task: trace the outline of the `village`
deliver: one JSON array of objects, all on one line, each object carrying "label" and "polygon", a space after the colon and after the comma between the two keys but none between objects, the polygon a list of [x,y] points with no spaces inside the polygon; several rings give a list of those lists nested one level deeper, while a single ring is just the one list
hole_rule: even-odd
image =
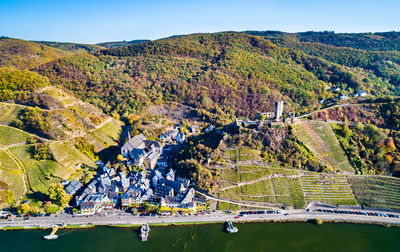
[{"label": "village", "polygon": [[[120,153],[126,165],[132,168],[131,171],[126,173],[122,171],[118,172],[108,163],[99,165],[99,169],[94,179],[84,187],[78,180],[68,181],[64,183],[66,193],[74,197],[74,204],[73,215],[89,215],[100,214],[103,210],[116,208],[124,210],[128,210],[134,213],[141,210],[142,214],[161,215],[169,215],[174,213],[191,214],[206,211],[206,199],[196,195],[195,189],[191,187],[191,182],[189,179],[177,176],[176,171],[172,169],[169,162],[169,158],[173,149],[183,144],[185,140],[185,134],[179,131],[179,125],[173,129],[165,132],[159,136],[162,142],[147,140],[143,133],[132,137],[131,138],[129,132],[127,141],[120,149]],[[191,129],[192,133],[198,131],[198,126],[194,125]]]},{"label": "village", "polygon": [[[206,211],[207,200],[195,192],[194,185],[189,179],[177,176],[176,171],[172,169],[171,160],[186,140],[186,134],[180,131],[180,125],[175,125],[173,129],[164,132],[157,138],[161,141],[149,140],[141,133],[131,137],[128,131],[127,140],[120,149],[121,162],[131,168],[128,172],[116,171],[109,162],[105,164],[100,163],[97,174],[94,179],[84,186],[77,180],[70,181],[64,181],[65,192],[74,197],[73,215],[92,215],[101,213],[104,209],[120,209],[134,213],[141,212],[150,214],[169,215],[175,213],[194,214],[198,212]],[[256,119],[240,119],[236,118],[233,124],[236,128],[245,127],[253,127],[260,131],[266,126],[271,127],[284,124],[294,124],[307,115],[296,116],[294,112],[284,113],[284,101],[277,100],[273,112],[259,112]],[[187,134],[199,133],[199,125],[192,125]],[[210,124],[202,129],[206,134],[214,130],[214,125]],[[354,97],[362,97],[366,95],[365,91],[355,93]],[[343,99],[338,97],[339,101]]]}]

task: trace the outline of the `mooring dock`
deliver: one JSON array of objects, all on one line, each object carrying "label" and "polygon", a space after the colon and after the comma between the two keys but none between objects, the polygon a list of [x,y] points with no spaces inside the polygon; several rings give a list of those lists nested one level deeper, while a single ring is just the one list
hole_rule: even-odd
[{"label": "mooring dock", "polygon": [[234,233],[238,232],[238,228],[233,226],[234,225],[230,222],[232,221],[228,221],[226,222],[227,224],[226,231],[229,233]]},{"label": "mooring dock", "polygon": [[49,240],[53,240],[58,238],[58,235],[57,237],[56,233],[60,227],[61,226],[54,226],[51,233],[50,234],[43,237],[44,239]]},{"label": "mooring dock", "polygon": [[150,229],[148,224],[142,224],[140,232],[140,237],[142,241],[142,242],[147,241],[148,237],[148,236]]}]

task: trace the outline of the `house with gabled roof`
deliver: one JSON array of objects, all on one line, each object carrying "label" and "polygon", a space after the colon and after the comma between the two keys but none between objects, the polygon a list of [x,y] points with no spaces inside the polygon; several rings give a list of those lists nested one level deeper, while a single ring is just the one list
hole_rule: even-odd
[{"label": "house with gabled roof", "polygon": [[141,192],[138,190],[136,190],[130,189],[121,196],[121,206],[123,207],[127,207],[136,202],[139,196],[140,198],[141,196]]},{"label": "house with gabled roof", "polygon": [[177,177],[176,180],[177,181],[181,183],[182,183],[182,185],[186,188],[188,188],[190,184],[190,180],[186,178],[181,177]]},{"label": "house with gabled roof", "polygon": [[162,146],[160,142],[150,140],[146,140],[146,138],[143,134],[139,134],[128,140],[121,148],[121,155],[129,160],[127,161],[134,164],[133,165],[140,167],[146,162],[147,166],[146,168],[154,169],[158,159],[162,152]]},{"label": "house with gabled roof", "polygon": [[179,207],[180,203],[180,201],[177,197],[173,196],[170,196],[168,195],[164,197],[161,201],[161,206],[165,206],[167,207],[174,208]]},{"label": "house with gabled roof", "polygon": [[187,191],[187,192],[183,199],[182,199],[181,203],[183,204],[187,204],[193,201],[193,198],[195,194],[195,190],[192,188],[188,190]]},{"label": "house with gabled roof", "polygon": [[95,214],[96,210],[96,206],[94,202],[89,201],[85,201],[81,203],[80,210],[81,214],[88,215]]},{"label": "house with gabled roof", "polygon": [[156,170],[154,173],[154,176],[152,178],[152,183],[153,187],[157,186],[161,178],[162,179],[163,177],[160,171]]},{"label": "house with gabled roof", "polygon": [[160,185],[173,188],[173,191],[176,193],[182,192],[186,189],[185,188],[181,182],[164,179],[161,179],[160,181]]},{"label": "house with gabled roof", "polygon": [[171,180],[171,181],[175,180],[175,171],[172,169],[168,170],[170,171],[165,175],[165,177],[167,180]]},{"label": "house with gabled roof", "polygon": [[106,208],[111,208],[115,207],[118,203],[119,197],[119,193],[117,192],[109,191],[107,194],[107,196],[109,200],[108,202],[104,204]]},{"label": "house with gabled roof", "polygon": [[68,184],[68,186],[66,186],[65,191],[67,194],[71,195],[75,195],[77,192],[82,186],[82,184],[78,181],[75,179],[73,181]]},{"label": "house with gabled roof", "polygon": [[157,161],[160,156],[160,152],[152,151],[151,151],[146,154],[145,159],[146,168],[149,169],[154,169],[157,163]]},{"label": "house with gabled roof", "polygon": [[174,194],[174,189],[171,187],[163,185],[157,185],[154,190],[154,194],[158,196],[163,197],[168,196],[166,195],[173,196]]}]

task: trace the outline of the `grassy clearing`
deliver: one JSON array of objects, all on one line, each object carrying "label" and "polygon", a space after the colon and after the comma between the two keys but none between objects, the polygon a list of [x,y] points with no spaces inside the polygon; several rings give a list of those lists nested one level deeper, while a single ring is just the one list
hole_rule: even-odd
[{"label": "grassy clearing", "polygon": [[218,206],[217,209],[220,210],[231,210],[235,211],[240,209],[240,207],[238,205],[224,202],[218,202]]},{"label": "grassy clearing", "polygon": [[275,196],[272,183],[271,184],[271,180],[264,180],[257,183],[246,185],[245,185],[241,187],[243,195],[247,195],[256,196],[266,195]]},{"label": "grassy clearing", "polygon": [[18,116],[23,108],[23,107],[18,105],[12,104],[0,103],[0,122],[4,123],[8,125],[9,124],[14,120],[17,119]]},{"label": "grassy clearing", "polygon": [[222,170],[222,175],[221,179],[233,182],[240,182],[240,174],[238,173],[236,168],[234,169],[226,169]]},{"label": "grassy clearing", "polygon": [[256,161],[261,161],[260,152],[261,151],[253,149],[246,147],[241,147],[241,148],[230,150],[225,150],[224,154],[224,158],[227,160],[234,161],[232,162],[249,161],[251,160]]},{"label": "grassy clearing", "polygon": [[241,192],[240,187],[236,187],[234,188],[228,189],[221,192],[219,196],[222,198],[227,199],[237,200],[241,200]]},{"label": "grassy clearing", "polygon": [[[271,168],[263,166],[240,166],[239,169],[241,178],[241,182],[252,181],[263,178],[264,177],[269,176],[273,174],[286,175],[290,176],[293,175],[298,175],[297,171],[295,170],[287,169],[275,168]],[[254,171],[252,172],[247,172],[249,171]]]},{"label": "grassy clearing", "polygon": [[102,127],[92,132],[91,131],[91,135],[97,139],[100,142],[107,146],[109,146],[118,145],[122,131],[122,127],[121,123],[115,120],[111,120],[113,121],[107,123]]},{"label": "grassy clearing", "polygon": [[349,176],[348,179],[356,197],[356,198],[361,205],[372,207],[382,208],[389,209],[400,210],[400,179],[391,177],[379,176]]},{"label": "grassy clearing", "polygon": [[63,227],[62,229],[86,229],[95,227],[96,226],[92,224],[89,224],[85,225],[68,225]]},{"label": "grassy clearing", "polygon": [[345,171],[354,172],[354,170],[350,164],[333,131],[331,127],[328,123],[322,122],[307,122],[295,125],[294,132],[299,139],[309,148],[310,148],[322,163],[326,165],[333,170],[340,171]]},{"label": "grassy clearing", "polygon": [[18,144],[18,143],[25,144],[27,140],[27,139],[32,135],[21,130],[7,126],[0,125],[0,143],[1,143],[5,145]]},{"label": "grassy clearing", "polygon": [[243,200],[249,201],[260,202],[264,202],[277,203],[276,198],[275,196],[260,196],[262,197],[242,196]]},{"label": "grassy clearing", "polygon": [[6,118],[8,114],[9,114],[12,109],[13,108],[9,105],[4,103],[0,103],[0,121],[4,118]]},{"label": "grassy clearing", "polygon": [[269,169],[271,167],[265,166],[261,166],[251,165],[248,165],[244,166],[240,166],[240,170],[241,172],[252,171],[256,171],[265,169]]},{"label": "grassy clearing", "polygon": [[223,181],[220,186],[220,188],[223,188],[234,185],[236,184],[227,181]]}]

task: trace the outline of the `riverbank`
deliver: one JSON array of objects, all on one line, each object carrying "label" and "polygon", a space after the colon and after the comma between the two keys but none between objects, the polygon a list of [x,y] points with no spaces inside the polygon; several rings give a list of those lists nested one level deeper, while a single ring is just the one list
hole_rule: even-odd
[{"label": "riverbank", "polygon": [[375,216],[330,214],[317,212],[307,212],[304,210],[288,210],[278,214],[256,214],[240,216],[220,212],[195,216],[165,216],[161,217],[139,216],[134,216],[130,214],[122,213],[106,216],[96,216],[72,217],[69,215],[65,215],[50,217],[37,217],[21,220],[0,220],[0,230],[33,229],[47,229],[57,225],[62,225],[67,229],[72,229],[91,228],[97,226],[107,226],[123,228],[138,228],[142,223],[147,223],[151,226],[185,226],[196,225],[219,224],[229,221],[236,223],[290,223],[303,222],[326,223],[342,223],[379,225],[387,227],[400,227],[400,219]]}]

